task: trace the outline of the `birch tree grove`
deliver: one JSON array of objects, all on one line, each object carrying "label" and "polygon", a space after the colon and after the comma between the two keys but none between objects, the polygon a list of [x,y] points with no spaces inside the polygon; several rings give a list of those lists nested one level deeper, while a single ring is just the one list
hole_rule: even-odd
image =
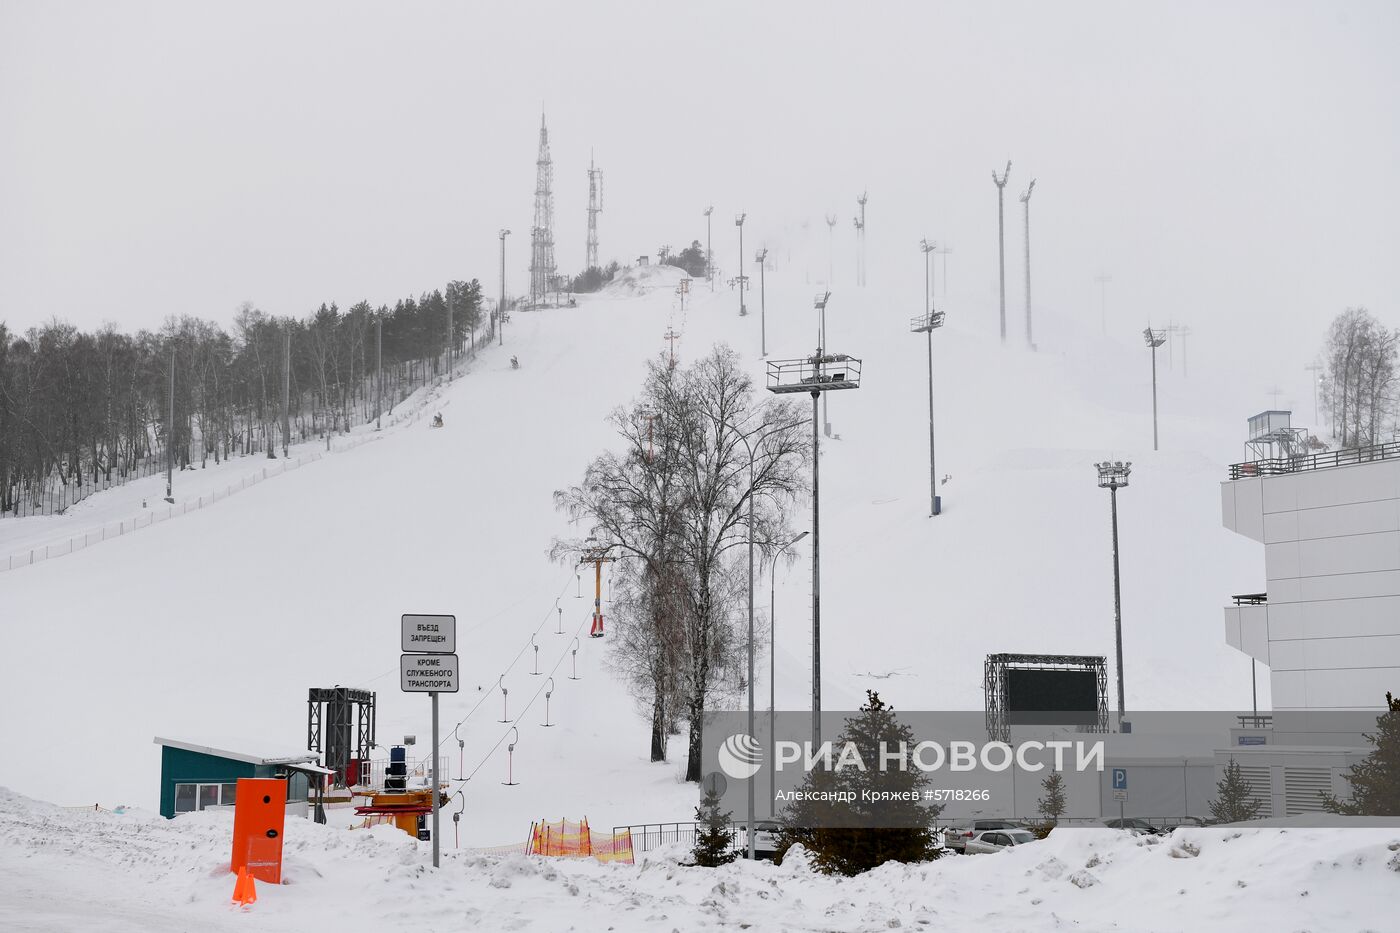
[{"label": "birch tree grove", "polygon": [[[809,419],[797,404],[758,394],[734,351],[721,345],[688,368],[672,369],[661,358],[650,364],[640,397],[610,418],[623,442],[621,452],[605,452],[588,465],[582,484],[555,493],[556,506],[587,528],[587,539],[556,540],[552,553],[564,559],[590,546],[610,546],[620,558],[615,578],[614,633],[613,661],[652,715],[652,760],[663,759],[670,724],[684,719],[688,726],[686,780],[700,781],[701,729],[705,710],[732,702],[745,683],[747,651],[747,545],[751,532],[761,560],[792,536],[789,524],[794,506],[807,489]],[[749,503],[753,500],[753,526],[749,528]]]},{"label": "birch tree grove", "polygon": [[[450,339],[447,301],[436,291],[375,309],[363,301],[343,313],[335,304],[323,305],[305,319],[270,316],[248,304],[237,310],[231,334],[215,323],[191,317],[170,318],[160,330],[123,334],[110,325],[91,335],[57,319],[19,335],[0,322],[0,516],[56,511],[98,489],[164,468],[166,447],[173,448],[177,469],[196,468],[237,455],[276,455],[280,448],[284,368],[289,369],[291,442],[365,423],[374,417],[375,335],[383,325],[385,406],[392,406],[467,348],[481,322],[481,287],[474,281],[448,283],[452,297]],[[167,411],[172,358],[175,378],[174,417]],[[289,366],[285,350],[290,336]]]},{"label": "birch tree grove", "polygon": [[1322,389],[1334,437],[1342,448],[1374,445],[1388,439],[1396,427],[1397,383],[1397,347],[1400,343],[1400,330],[1389,330],[1364,308],[1350,308],[1338,315],[1331,324],[1323,351],[1324,377]]}]

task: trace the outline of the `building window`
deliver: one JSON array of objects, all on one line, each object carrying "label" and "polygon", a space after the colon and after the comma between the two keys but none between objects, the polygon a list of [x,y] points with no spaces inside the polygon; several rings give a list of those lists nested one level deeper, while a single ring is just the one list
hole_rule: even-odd
[{"label": "building window", "polygon": [[231,806],[235,803],[236,791],[236,783],[213,784],[178,783],[175,786],[175,813],[192,812],[218,806]]}]

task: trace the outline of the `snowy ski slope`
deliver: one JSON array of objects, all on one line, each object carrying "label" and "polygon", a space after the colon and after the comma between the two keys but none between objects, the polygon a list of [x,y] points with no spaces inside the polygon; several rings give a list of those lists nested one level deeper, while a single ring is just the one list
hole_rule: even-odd
[{"label": "snowy ski slope", "polygon": [[[675,742],[672,763],[648,763],[647,724],[604,665],[605,642],[588,640],[589,580],[547,559],[550,538],[571,531],[550,500],[612,439],[604,417],[636,391],[647,356],[665,352],[668,325],[683,333],[676,352],[686,360],[724,339],[745,355],[762,386],[757,289],[740,319],[734,292],[697,283],[682,315],[673,292],[680,270],[653,267],[572,308],[516,314],[504,337],[439,395],[445,430],[416,425],[268,481],[187,517],[0,576],[0,748],[0,785],[52,802],[155,805],[159,758],[153,735],[256,734],[282,745],[304,742],[306,688],[346,684],[379,691],[381,744],[413,732],[427,745],[428,699],[397,691],[398,617],[403,611],[456,613],[465,690],[443,701],[445,753],[468,774],[462,844],[487,845],[522,839],[532,819],[587,816],[594,826],[689,818],[695,792],[679,781],[684,744]],[[1000,348],[982,324],[996,308],[949,309],[947,326],[935,334],[938,451],[945,514],[929,520],[925,338],[907,331],[922,294],[871,275],[872,287],[834,292],[828,308],[829,349],[864,357],[862,388],[830,399],[833,434],[822,451],[823,690],[827,708],[854,708],[872,686],[900,709],[980,708],[982,656],[995,651],[1113,654],[1108,502],[1090,464],[1107,456],[1134,460],[1132,485],[1120,495],[1128,707],[1248,708],[1249,662],[1223,644],[1220,607],[1230,595],[1262,586],[1262,549],[1219,528],[1218,484],[1239,452],[1246,402],[1212,374],[1161,371],[1162,452],[1152,453],[1147,350],[1084,335],[1049,312],[1037,319],[1038,352]],[[809,538],[777,576],[778,707],[809,706]],[[804,356],[815,348],[814,286],[795,263],[767,271],[769,357]],[[514,787],[506,787],[505,734],[519,716]],[[543,729],[542,687],[553,671],[552,728]],[[578,681],[567,679],[575,634],[579,638]],[[757,605],[767,607],[769,579],[761,577]],[[766,706],[766,657],[757,686]],[[498,680],[510,690],[504,717]],[[532,676],[535,638],[542,676]]]}]

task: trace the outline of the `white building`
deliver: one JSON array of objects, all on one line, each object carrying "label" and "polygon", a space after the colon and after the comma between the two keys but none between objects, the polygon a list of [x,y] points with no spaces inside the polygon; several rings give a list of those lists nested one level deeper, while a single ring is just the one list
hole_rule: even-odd
[{"label": "white building", "polygon": [[1218,764],[1236,758],[1264,806],[1261,816],[1281,816],[1318,811],[1317,791],[1347,795],[1343,771],[1371,751],[1360,734],[1332,724],[1356,720],[1325,717],[1324,711],[1383,709],[1386,692],[1400,692],[1400,444],[1310,454],[1297,443],[1299,432],[1288,427],[1287,412],[1266,412],[1251,419],[1251,448],[1260,458],[1231,467],[1231,479],[1222,484],[1222,517],[1225,527],[1265,545],[1265,581],[1241,581],[1240,590],[1251,590],[1225,609],[1225,641],[1268,668],[1274,721],[1234,731],[1230,749],[1216,752]]}]

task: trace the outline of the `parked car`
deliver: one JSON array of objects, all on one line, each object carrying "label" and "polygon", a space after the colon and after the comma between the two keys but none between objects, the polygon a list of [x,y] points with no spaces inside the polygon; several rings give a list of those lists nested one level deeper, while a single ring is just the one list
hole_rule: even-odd
[{"label": "parked car", "polygon": [[948,828],[944,830],[944,843],[945,847],[957,854],[964,854],[964,849],[966,842],[974,837],[977,832],[985,830],[1016,829],[1024,829],[1024,824],[1018,821],[1002,819],[981,819],[964,826]]},{"label": "parked car", "polygon": [[1027,829],[1009,828],[976,832],[971,838],[965,840],[964,854],[980,854],[1000,851],[1003,849],[1036,841],[1035,835]]},{"label": "parked car", "polygon": [[[777,849],[777,838],[781,828],[778,823],[770,821],[755,821],[756,830],[754,844],[756,858],[772,860],[775,856]],[[742,855],[746,855],[748,843],[747,823],[734,823],[734,846]]]},{"label": "parked car", "polygon": [[1162,828],[1169,831],[1179,827],[1203,827],[1211,825],[1216,821],[1201,817],[1187,816],[1162,820]]},{"label": "parked car", "polygon": [[1136,835],[1144,834],[1157,835],[1169,834],[1168,830],[1155,826],[1140,818],[1104,819],[1102,824],[1110,828],[1127,830]]}]

